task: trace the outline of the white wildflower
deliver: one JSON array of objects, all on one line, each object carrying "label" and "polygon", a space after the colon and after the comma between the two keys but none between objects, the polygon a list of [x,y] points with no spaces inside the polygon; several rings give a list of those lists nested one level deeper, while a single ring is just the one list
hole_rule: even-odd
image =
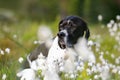
[{"label": "white wildflower", "polygon": [[6,80],[7,76],[8,75],[4,74],[2,76],[2,80]]},{"label": "white wildflower", "polygon": [[[73,72],[75,70],[75,66],[78,64],[75,62],[77,54],[76,53],[73,49],[68,48],[65,53],[68,57],[65,61],[65,66],[64,64],[65,70],[65,72]],[[69,66],[68,67],[68,65],[69,65]]]},{"label": "white wildflower", "polygon": [[115,34],[112,30],[110,33],[111,36],[115,36]]},{"label": "white wildflower", "polygon": [[113,20],[111,20],[110,23],[113,24],[116,22]]},{"label": "white wildflower", "polygon": [[65,72],[63,71],[65,70],[63,66],[62,66],[59,68],[61,72]]},{"label": "white wildflower", "polygon": [[116,32],[118,28],[117,25],[117,23],[114,23],[113,30],[114,31]]},{"label": "white wildflower", "polygon": [[77,66],[77,71],[83,72],[82,71],[84,70],[84,67],[82,66]]},{"label": "white wildflower", "polygon": [[119,76],[120,74],[120,69],[118,72]]},{"label": "white wildflower", "polygon": [[109,51],[106,51],[106,54],[109,55]]},{"label": "white wildflower", "polygon": [[92,62],[88,62],[88,66],[92,67],[93,65],[93,63]]},{"label": "white wildflower", "polygon": [[114,54],[113,54],[111,54],[111,58],[113,58],[114,60],[115,56]]},{"label": "white wildflower", "polygon": [[10,52],[10,48],[6,48],[5,51],[5,52],[9,54]]},{"label": "white wildflower", "polygon": [[60,78],[58,74],[56,72],[47,70],[44,76],[44,80],[60,80]]},{"label": "white wildflower", "polygon": [[120,28],[120,23],[118,23],[118,27]]},{"label": "white wildflower", "polygon": [[86,70],[88,75],[91,75],[92,73],[90,69],[88,67]]},{"label": "white wildflower", "polygon": [[115,68],[114,68],[111,70],[113,71],[111,72],[116,74],[118,70]]},{"label": "white wildflower", "polygon": [[15,38],[16,40],[17,37],[16,33],[15,35],[14,33],[13,38]]},{"label": "white wildflower", "polygon": [[2,50],[0,50],[0,54],[3,55],[4,55],[4,51]]},{"label": "white wildflower", "polygon": [[115,62],[116,64],[120,64],[120,57],[119,57],[115,59]]},{"label": "white wildflower", "polygon": [[[45,55],[44,57],[42,53],[41,52],[39,56],[38,54],[38,58],[36,60],[32,61],[32,62],[28,59],[31,70],[32,69],[36,71],[38,70],[42,70],[42,74],[44,74],[44,72],[45,72],[47,67],[45,66],[47,66],[46,63]],[[28,58],[28,57],[27,56],[27,58]]]},{"label": "white wildflower", "polygon": [[95,57],[92,51],[89,50],[87,46],[87,42],[84,38],[80,38],[78,41],[78,42],[74,47],[79,56],[81,56],[84,61],[88,60],[87,61],[95,62]]},{"label": "white wildflower", "polygon": [[100,50],[100,48],[96,47],[95,50],[97,52],[101,51]]},{"label": "white wildflower", "polygon": [[32,43],[37,44],[40,42],[36,40]]},{"label": "white wildflower", "polygon": [[88,40],[88,45],[90,46],[94,45],[94,43],[91,39],[89,42]]},{"label": "white wildflower", "polygon": [[103,20],[103,16],[101,15],[102,14],[98,15],[98,21],[102,21]]},{"label": "white wildflower", "polygon": [[22,63],[24,59],[22,58],[24,57],[21,57],[18,59],[19,63]]},{"label": "white wildflower", "polygon": [[111,28],[112,26],[111,22],[110,24],[109,22],[107,25],[108,28]]},{"label": "white wildflower", "polygon": [[42,56],[42,58],[38,58],[36,61],[37,69],[41,69],[43,72],[47,69],[46,60],[46,58],[45,60]]},{"label": "white wildflower", "polygon": [[110,78],[109,74],[110,76],[109,71],[109,70],[104,69],[100,74],[101,79],[104,80],[109,80],[109,76]]},{"label": "white wildflower", "polygon": [[120,39],[120,37],[118,36],[115,37],[116,41],[119,41]]},{"label": "white wildflower", "polygon": [[17,77],[18,77],[22,78],[19,80],[35,80],[35,71],[31,69],[24,69],[24,70],[17,73]]},{"label": "white wildflower", "polygon": [[76,76],[72,73],[70,76],[70,78],[74,79],[75,77]]},{"label": "white wildflower", "polygon": [[116,18],[118,20],[120,20],[120,15],[117,15]]},{"label": "white wildflower", "polygon": [[49,38],[51,39],[46,40],[45,45],[48,49],[49,48],[52,46],[53,40],[54,39]]},{"label": "white wildflower", "polygon": [[66,72],[65,77],[69,77],[69,74],[67,73]]},{"label": "white wildflower", "polygon": [[99,76],[98,75],[94,75],[94,79],[99,79]]},{"label": "white wildflower", "polygon": [[41,25],[38,30],[38,33],[37,33],[39,41],[42,41],[43,42],[51,38],[52,38],[52,32],[49,27],[45,25]]},{"label": "white wildflower", "polygon": [[[83,61],[83,58],[80,56],[78,56],[78,60]],[[79,62],[82,64],[83,64],[83,62]]]},{"label": "white wildflower", "polygon": [[93,67],[92,65],[91,71],[95,73],[97,72],[97,69],[95,65]]}]

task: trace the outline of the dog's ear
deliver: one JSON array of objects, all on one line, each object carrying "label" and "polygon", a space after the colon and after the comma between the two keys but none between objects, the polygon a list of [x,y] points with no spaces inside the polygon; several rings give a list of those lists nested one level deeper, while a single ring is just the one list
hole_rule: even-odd
[{"label": "dog's ear", "polygon": [[88,41],[89,35],[90,37],[90,32],[88,28],[85,30],[86,34],[85,32],[85,37]]}]

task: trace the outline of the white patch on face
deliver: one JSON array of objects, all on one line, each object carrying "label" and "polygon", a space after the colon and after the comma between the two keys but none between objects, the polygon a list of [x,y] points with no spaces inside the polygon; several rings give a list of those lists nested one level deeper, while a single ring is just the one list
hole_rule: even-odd
[{"label": "white patch on face", "polygon": [[72,20],[68,20],[67,23],[69,24],[71,21]]},{"label": "white patch on face", "polygon": [[63,30],[59,32],[63,32],[65,35],[64,40],[65,44],[67,44],[67,40],[68,34],[67,30]]}]

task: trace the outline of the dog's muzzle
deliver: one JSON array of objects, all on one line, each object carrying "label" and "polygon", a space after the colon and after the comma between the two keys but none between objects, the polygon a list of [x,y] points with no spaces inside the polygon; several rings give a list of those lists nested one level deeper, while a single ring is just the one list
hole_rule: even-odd
[{"label": "dog's muzzle", "polygon": [[67,48],[66,47],[67,41],[67,31],[65,30],[60,31],[58,34],[57,33],[59,40],[58,39],[59,46],[63,49]]}]

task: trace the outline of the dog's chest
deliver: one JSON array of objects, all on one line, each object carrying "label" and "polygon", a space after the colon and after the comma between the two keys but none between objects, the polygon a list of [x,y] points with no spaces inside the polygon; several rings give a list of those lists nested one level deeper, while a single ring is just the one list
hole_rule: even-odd
[{"label": "dog's chest", "polygon": [[65,53],[66,49],[61,49],[58,44],[58,37],[56,37],[50,49],[48,54],[47,61],[50,63],[58,63],[62,61],[63,59],[64,61]]}]

